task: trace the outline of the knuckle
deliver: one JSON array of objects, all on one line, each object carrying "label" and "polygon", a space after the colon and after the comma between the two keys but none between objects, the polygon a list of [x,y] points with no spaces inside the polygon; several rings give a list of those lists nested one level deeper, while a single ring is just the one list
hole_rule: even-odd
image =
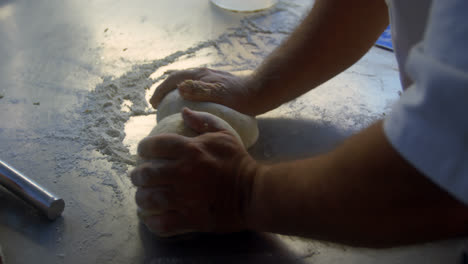
[{"label": "knuckle", "polygon": [[214,138],[215,136],[214,140],[212,140],[213,143],[218,144],[222,143],[224,145],[228,144],[230,145],[234,143],[234,136],[230,131],[226,130],[222,130],[217,133],[215,133]]},{"label": "knuckle", "polygon": [[203,153],[203,150],[201,145],[196,142],[190,142],[186,144],[186,150],[189,155],[198,155]]},{"label": "knuckle", "polygon": [[165,89],[174,88],[174,87],[170,85],[173,85],[184,80],[186,75],[187,75],[187,71],[185,70],[182,70],[178,71],[170,72],[169,74],[165,80],[160,86],[161,87],[165,87]]},{"label": "knuckle", "polygon": [[207,148],[208,148],[218,155],[226,156],[227,155],[231,155],[236,152],[240,150],[240,143],[237,138],[228,131],[221,131],[214,134],[212,139],[206,142]]},{"label": "knuckle", "polygon": [[211,71],[209,68],[205,67],[200,67],[199,70],[200,72],[205,73],[210,73]]},{"label": "knuckle", "polygon": [[182,74],[182,71],[171,71],[173,72],[168,72],[168,77],[167,75],[166,81],[169,80],[176,78]]},{"label": "knuckle", "polygon": [[204,76],[208,75],[212,73],[212,70],[208,69],[210,68],[204,67],[200,67],[196,69],[196,71],[198,78],[200,78]]}]

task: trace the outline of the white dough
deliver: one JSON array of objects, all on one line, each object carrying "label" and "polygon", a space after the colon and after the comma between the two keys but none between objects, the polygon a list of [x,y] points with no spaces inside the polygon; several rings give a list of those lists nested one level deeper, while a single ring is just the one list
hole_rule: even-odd
[{"label": "white dough", "polygon": [[[165,133],[173,133],[184,136],[189,137],[194,137],[200,134],[191,129],[186,126],[182,117],[181,113],[177,113],[166,117],[160,122],[156,125],[150,133],[149,136],[152,136]],[[216,116],[209,113],[206,114],[213,116],[211,117],[216,120],[217,124],[226,130],[230,132],[242,143],[242,141],[239,135],[227,122]]]},{"label": "white dough", "polygon": [[165,133],[173,133],[184,136],[189,137],[194,137],[198,135],[196,132],[189,128],[185,125],[181,114],[180,113],[176,113],[166,117],[162,121],[158,121],[157,125],[151,131],[148,136],[152,136]]},{"label": "white dough", "polygon": [[258,138],[258,134],[259,134],[257,122],[255,118],[238,112],[225,106],[219,104],[208,102],[197,102],[185,100],[181,97],[178,90],[174,90],[165,96],[157,108],[157,119],[158,123],[163,120],[168,116],[178,113],[180,113],[184,106],[192,110],[206,112],[210,113],[226,121],[238,134],[247,149],[253,145]]}]

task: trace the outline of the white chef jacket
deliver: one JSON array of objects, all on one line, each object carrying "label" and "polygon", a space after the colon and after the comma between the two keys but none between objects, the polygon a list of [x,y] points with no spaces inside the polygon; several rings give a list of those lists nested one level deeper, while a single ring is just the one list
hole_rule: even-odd
[{"label": "white chef jacket", "polygon": [[402,84],[405,89],[404,93],[394,107],[392,112],[384,121],[384,131],[389,141],[398,152],[415,167],[435,183],[461,201],[468,205],[468,12],[468,0],[386,0],[389,8],[395,52],[399,66]]}]

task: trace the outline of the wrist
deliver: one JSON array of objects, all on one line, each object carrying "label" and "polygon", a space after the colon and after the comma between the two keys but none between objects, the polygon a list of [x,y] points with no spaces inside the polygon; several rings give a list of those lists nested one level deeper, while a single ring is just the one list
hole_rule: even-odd
[{"label": "wrist", "polygon": [[267,166],[259,163],[249,156],[249,160],[245,160],[242,167],[240,177],[241,185],[239,197],[240,197],[240,214],[242,221],[242,228],[249,230],[256,230],[256,204],[258,200],[259,190],[259,184],[260,180],[267,169]]},{"label": "wrist", "polygon": [[259,100],[259,96],[261,92],[261,83],[254,73],[249,75],[242,77],[242,84],[244,93],[243,98],[246,100],[243,100],[243,113],[253,116],[259,115],[264,113],[262,105],[262,100]]}]

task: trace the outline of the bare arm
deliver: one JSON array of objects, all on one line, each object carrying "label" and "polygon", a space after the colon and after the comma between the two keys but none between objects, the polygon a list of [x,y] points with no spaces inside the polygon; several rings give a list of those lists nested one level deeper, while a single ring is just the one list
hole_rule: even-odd
[{"label": "bare arm", "polygon": [[335,76],[353,64],[367,52],[388,24],[388,11],[384,0],[317,0],[311,12],[285,42],[279,46],[249,78],[243,79],[224,72],[203,68],[179,71],[173,74],[157,88],[150,102],[155,108],[166,94],[177,87],[185,99],[197,101],[209,101],[222,104],[247,114],[256,115],[266,112],[312,89]]},{"label": "bare arm", "polygon": [[376,246],[387,246],[459,236],[468,234],[468,207],[456,200],[450,195],[428,180],[401,157],[388,142],[383,132],[382,123],[379,122],[348,140],[340,147],[327,154],[308,159],[262,167],[253,179],[253,190],[246,216],[249,227],[255,230],[266,231],[305,236],[355,245]]},{"label": "bare arm", "polygon": [[[193,138],[169,134],[146,138],[139,144],[139,155],[145,160],[152,161],[139,166],[131,174],[133,183],[137,186],[136,201],[140,208],[161,212],[141,219],[156,234],[176,234],[188,229],[206,232],[232,232],[246,229],[296,235],[355,245],[376,247],[389,246],[468,235],[468,207],[460,202],[431,182],[403,159],[387,141],[380,122],[352,137],[331,152],[308,159],[271,165],[263,165],[253,160],[233,135],[217,126],[216,122],[203,113],[184,109],[183,114],[186,125],[203,135]],[[165,162],[153,162],[160,159]]]},{"label": "bare arm", "polygon": [[368,51],[388,24],[388,11],[384,0],[361,0],[357,1],[337,0],[317,0],[311,12],[286,41],[265,60],[248,82],[247,86],[254,90],[252,100],[247,111],[252,114],[259,114],[275,108],[285,102],[291,100],[330,79],[352,65]]}]

